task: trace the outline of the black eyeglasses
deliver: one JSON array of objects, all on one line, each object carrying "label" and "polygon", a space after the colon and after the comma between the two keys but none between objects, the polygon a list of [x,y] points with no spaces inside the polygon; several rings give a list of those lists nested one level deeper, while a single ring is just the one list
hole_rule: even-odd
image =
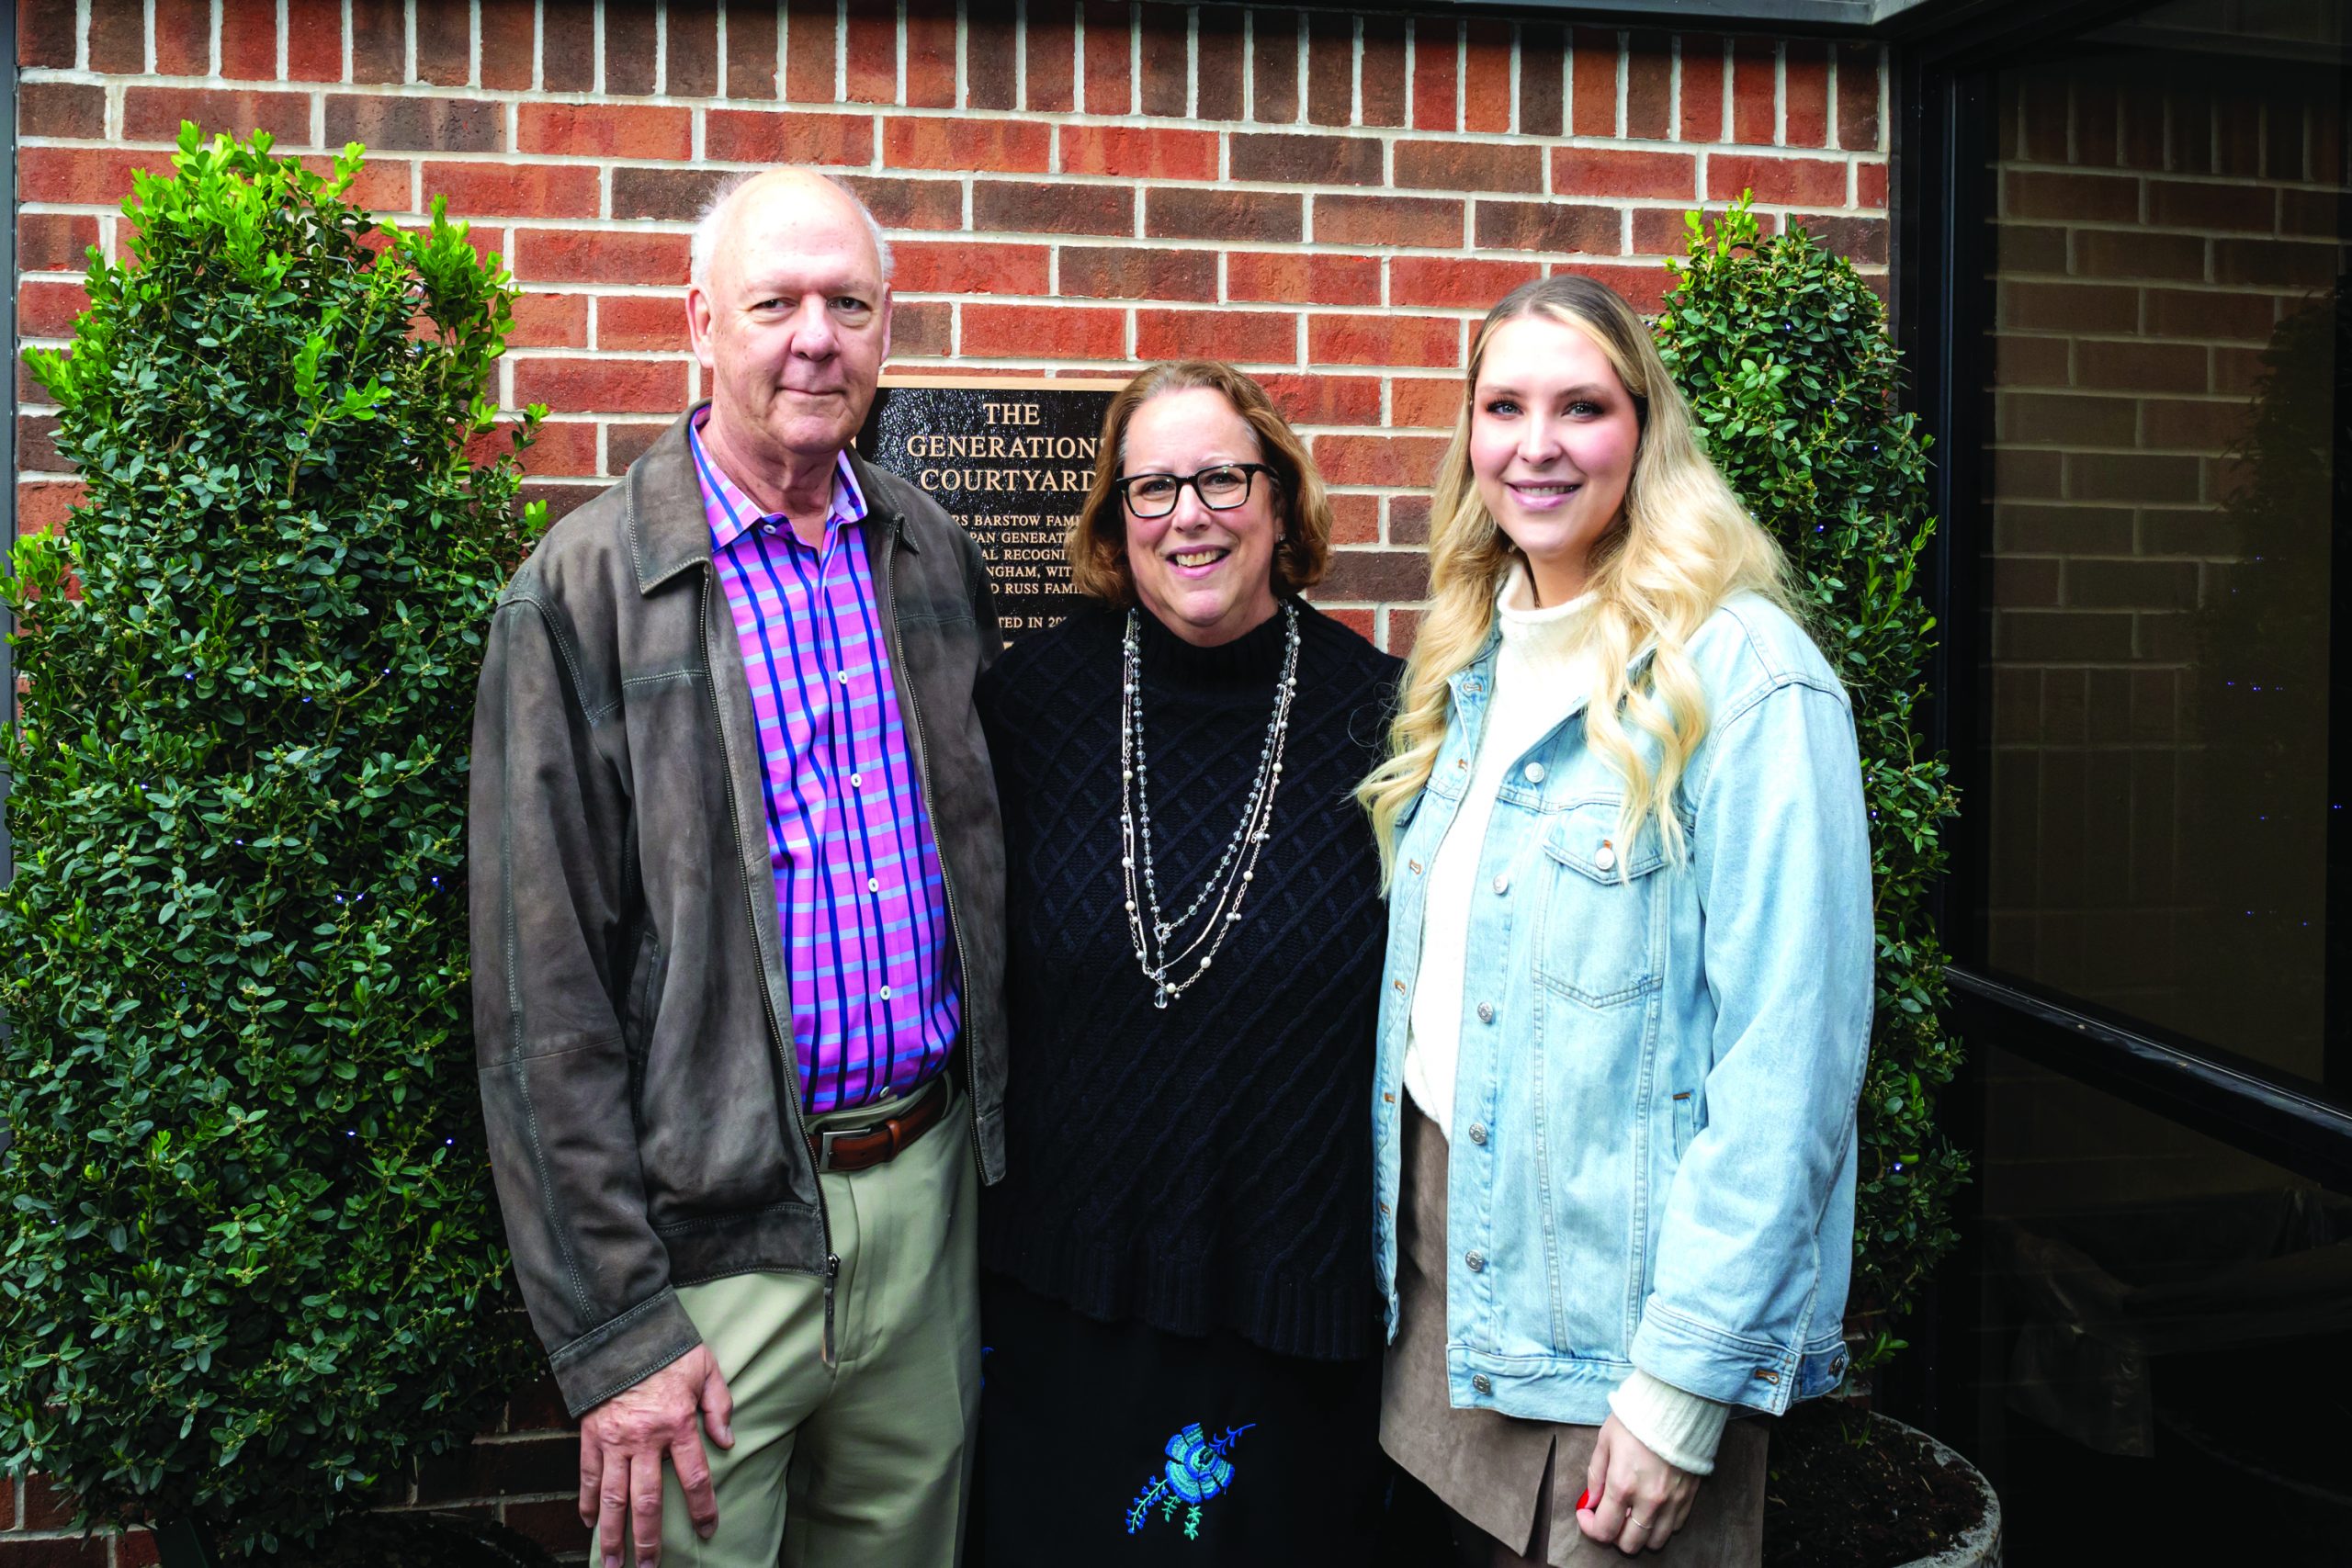
[{"label": "black eyeglasses", "polygon": [[1272,480],[1279,479],[1274,469],[1258,463],[1218,464],[1188,475],[1148,473],[1120,477],[1113,484],[1131,513],[1140,519],[1155,519],[1173,512],[1186,485],[1193,488],[1204,507],[1217,511],[1237,509],[1249,500],[1254,475],[1265,474]]}]

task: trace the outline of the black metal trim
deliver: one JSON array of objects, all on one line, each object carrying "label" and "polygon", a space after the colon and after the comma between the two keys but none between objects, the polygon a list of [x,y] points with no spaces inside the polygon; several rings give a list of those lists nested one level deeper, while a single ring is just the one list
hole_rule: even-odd
[{"label": "black metal trim", "polygon": [[[1915,9],[1945,4],[1947,0],[1919,0],[1914,7],[1882,17],[1872,0],[1437,0],[1443,9],[1434,8],[1431,0],[1361,0],[1353,8],[1363,15],[1391,15],[1440,25],[1458,19],[1596,28],[1766,34],[1774,38],[1833,38],[1852,40],[1882,39],[1911,18]],[[1244,6],[1262,4],[1262,0],[1214,0],[1221,6]]]},{"label": "black metal trim", "polygon": [[[1898,110],[1893,123],[1892,255],[1894,288],[1894,328],[1911,376],[1907,390],[1914,409],[1935,443],[1928,476],[1928,509],[1939,524],[1921,572],[1920,588],[1937,619],[1937,639],[1927,674],[1930,694],[1920,714],[1931,746],[1951,759],[1963,810],[1942,832],[1951,864],[1962,870],[1972,864],[1969,722],[1976,712],[1974,626],[1968,616],[1970,559],[1955,541],[1976,539],[1975,519],[1961,513],[1976,502],[1962,481],[1975,472],[1965,455],[1974,453],[1979,400],[1960,390],[1981,377],[1982,222],[1971,222],[1966,194],[1971,174],[1962,161],[1982,129],[1984,83],[1965,84],[1937,69],[1927,52],[1905,49],[1895,61]],[[1932,893],[1934,917],[1949,945],[1954,924],[1949,877]]]},{"label": "black metal trim", "polygon": [[1962,1032],[1978,1043],[2005,1048],[2275,1164],[2340,1190],[2352,1190],[2352,1110],[2330,1101],[2242,1056],[2144,1031],[1954,964],[1946,968]]},{"label": "black metal trim", "polygon": [[[2331,606],[2352,607],[2352,547],[2346,547],[2344,522],[2352,516],[2352,366],[2344,358],[2344,345],[2351,340],[2352,285],[2339,247],[2334,302],[2336,352],[2334,372],[2330,553]],[[2325,812],[2324,976],[2352,977],[2352,825],[2339,810]],[[2332,801],[2352,770],[2352,626],[2333,613],[2330,617],[2327,763]],[[2352,978],[2323,987],[2323,1081],[2333,1095],[2352,1098]],[[2352,51],[2335,69],[2338,109],[2352,102]],[[2339,197],[2339,233],[2348,209]]]},{"label": "black metal trim", "polygon": [[[1401,16],[1430,23],[1460,19],[1654,29],[1671,32],[1749,33],[1782,39],[1794,38],[1893,42],[1970,25],[1985,13],[2001,9],[2010,0],[1359,0],[1354,8],[1359,14]],[[1263,0],[1209,0],[1220,8],[1253,6]]]},{"label": "black metal trim", "polygon": [[1919,67],[1929,72],[1949,73],[2014,61],[2045,41],[2079,34],[2154,6],[2155,0],[1965,0],[1962,3],[1906,15],[1901,37]]}]

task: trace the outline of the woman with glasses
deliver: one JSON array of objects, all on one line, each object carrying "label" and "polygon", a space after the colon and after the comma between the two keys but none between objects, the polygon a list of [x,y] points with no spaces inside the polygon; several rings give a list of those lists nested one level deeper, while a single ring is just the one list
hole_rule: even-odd
[{"label": "woman with glasses", "polygon": [[1367,1561],[1379,1509],[1377,1320],[1366,1212],[1373,1182],[1360,1109],[1369,1091],[1382,932],[1376,850],[1351,786],[1376,760],[1399,665],[1298,597],[1326,570],[1331,513],[1306,448],[1252,379],[1217,362],[1192,361],[1148,368],[1112,400],[1093,484],[1069,543],[1075,587],[1096,602],[1055,629],[1019,639],[982,679],[978,698],[1004,801],[1009,901],[1007,1176],[981,1205],[984,1371],[981,1492],[988,1568],[1105,1562],[1261,1563]]},{"label": "woman with glasses", "polygon": [[1846,1368],[1840,1326],[1852,1251],[1855,1110],[1872,1003],[1871,864],[1854,726],[1845,688],[1792,614],[1780,553],[1707,460],[1645,323],[1605,286],[1566,275],[1521,287],[1489,312],[1475,341],[1457,426],[1432,495],[1430,603],[1408,668],[1389,759],[1363,786],[1386,859],[1390,927],[1373,1108],[1378,1190],[1372,1212],[1393,1337],[1381,1429],[1386,1450],[1460,1516],[1480,1565],[1600,1563],[1634,1551],[1711,1568],[1759,1562],[1766,1438],[1760,1422],[1730,1419],[1829,1391]]}]

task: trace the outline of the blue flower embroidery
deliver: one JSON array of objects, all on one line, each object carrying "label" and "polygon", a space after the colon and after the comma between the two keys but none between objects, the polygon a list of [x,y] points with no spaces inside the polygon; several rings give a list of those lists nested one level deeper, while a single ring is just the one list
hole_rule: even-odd
[{"label": "blue flower embroidery", "polygon": [[1126,1533],[1136,1534],[1148,1523],[1153,1507],[1158,1505],[1163,1517],[1172,1520],[1179,1504],[1189,1505],[1183,1529],[1187,1539],[1197,1539],[1203,1503],[1229,1489],[1236,1470],[1228,1456],[1239,1436],[1256,1424],[1228,1428],[1214,1440],[1205,1437],[1201,1423],[1194,1422],[1171,1437],[1164,1447],[1167,1459],[1163,1472],[1151,1480],[1126,1510]]}]

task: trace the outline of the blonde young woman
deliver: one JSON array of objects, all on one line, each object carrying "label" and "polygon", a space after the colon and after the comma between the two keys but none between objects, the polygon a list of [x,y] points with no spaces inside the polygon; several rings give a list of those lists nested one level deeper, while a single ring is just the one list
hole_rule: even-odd
[{"label": "blonde young woman", "polygon": [[1838,1382],[1853,1217],[1855,1108],[1872,1001],[1870,861],[1856,742],[1846,692],[1790,611],[1779,554],[1707,461],[1644,323],[1618,295],[1586,279],[1556,276],[1512,292],[1485,320],[1433,499],[1430,599],[1385,762],[1361,787],[1383,852],[1391,907],[1374,1089],[1376,1262],[1390,1326],[1381,1436],[1385,1449],[1475,1529],[1472,1561],[1571,1564],[1647,1551],[1672,1564],[1758,1562],[1765,1435],[1745,1414],[1779,1411]]}]

